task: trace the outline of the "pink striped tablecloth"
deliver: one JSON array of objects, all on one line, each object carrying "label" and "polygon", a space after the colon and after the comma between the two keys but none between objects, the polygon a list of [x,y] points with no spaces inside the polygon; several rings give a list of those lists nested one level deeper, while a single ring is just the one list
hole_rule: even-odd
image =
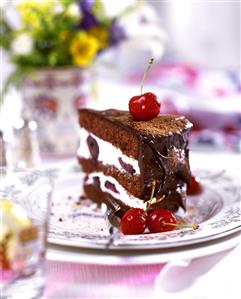
[{"label": "pink striped tablecloth", "polygon": [[233,249],[226,250],[222,252],[191,260],[182,261],[178,260],[163,264],[136,266],[110,266],[68,263],[57,261],[48,261],[46,277],[47,281],[44,295],[42,299],[90,299],[135,298],[194,299],[216,299],[229,298],[236,299],[240,298],[241,288],[240,280],[241,274],[241,268],[239,265],[241,258],[241,243]]},{"label": "pink striped tablecloth", "polygon": [[154,285],[155,280],[165,264],[145,266],[110,266],[96,265],[80,264],[51,261],[47,262],[47,282],[45,292],[44,299],[77,299],[88,298],[92,299],[97,298],[148,298]]}]

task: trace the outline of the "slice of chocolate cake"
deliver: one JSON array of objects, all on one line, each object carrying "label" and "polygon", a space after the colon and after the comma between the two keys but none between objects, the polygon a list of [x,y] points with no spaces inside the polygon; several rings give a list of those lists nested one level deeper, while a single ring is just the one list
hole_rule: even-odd
[{"label": "slice of chocolate cake", "polygon": [[161,115],[149,121],[135,121],[129,112],[116,110],[97,111],[88,109],[80,109],[79,113],[80,135],[80,146],[78,152],[78,159],[83,171],[87,174],[84,183],[84,192],[87,197],[99,203],[105,203],[117,213],[120,217],[129,207],[137,207],[146,209],[147,202],[150,198],[153,182],[156,183],[154,198],[150,209],[163,208],[175,211],[181,206],[185,209],[185,196],[186,184],[190,178],[190,172],[188,156],[188,134],[192,124],[184,117],[173,115]]}]

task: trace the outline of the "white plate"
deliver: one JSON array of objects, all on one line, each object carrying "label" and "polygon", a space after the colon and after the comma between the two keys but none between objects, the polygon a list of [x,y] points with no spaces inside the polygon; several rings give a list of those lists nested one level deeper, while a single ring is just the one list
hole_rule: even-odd
[{"label": "white plate", "polygon": [[186,222],[200,224],[199,228],[195,230],[187,228],[164,233],[125,236],[118,231],[110,237],[109,228],[104,216],[95,204],[88,201],[82,201],[78,199],[81,191],[82,176],[80,172],[75,171],[64,173],[59,172],[55,173],[56,177],[56,186],[53,196],[53,207],[49,230],[48,243],[78,248],[99,249],[105,249],[109,245],[108,249],[125,251],[136,250],[148,250],[159,249],[178,250],[185,246],[197,244],[201,246],[202,243],[220,239],[227,236],[230,236],[241,230],[241,201],[240,182],[233,177],[221,171],[219,174],[204,170],[196,171],[202,179],[203,191],[201,195],[188,197],[187,202],[187,212],[182,215]]},{"label": "white plate", "polygon": [[123,251],[113,250],[85,249],[73,247],[48,244],[47,259],[55,261],[69,262],[90,264],[103,265],[121,265],[119,266],[128,265],[137,265],[156,264],[169,262],[175,260],[181,260],[197,258],[219,253],[232,248],[239,244],[241,239],[241,234],[238,232],[228,236],[215,240],[197,244],[196,245],[179,247],[179,248],[148,250],[127,250]]}]

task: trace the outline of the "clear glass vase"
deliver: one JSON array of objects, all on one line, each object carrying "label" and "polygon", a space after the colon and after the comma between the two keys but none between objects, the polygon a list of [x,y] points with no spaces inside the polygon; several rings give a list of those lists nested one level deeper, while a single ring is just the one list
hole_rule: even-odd
[{"label": "clear glass vase", "polygon": [[79,129],[77,115],[78,108],[86,106],[90,95],[90,72],[88,69],[70,68],[56,69],[42,69],[35,72],[22,80],[22,84],[21,89],[23,97],[23,114],[25,118],[36,121],[38,125],[38,132],[37,132],[40,150],[40,154],[45,157],[66,157],[75,155],[79,141]]}]

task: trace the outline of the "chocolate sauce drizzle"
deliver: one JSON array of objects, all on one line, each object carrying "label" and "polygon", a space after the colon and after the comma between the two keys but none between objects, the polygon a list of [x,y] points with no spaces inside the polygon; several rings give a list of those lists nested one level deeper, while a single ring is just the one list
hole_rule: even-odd
[{"label": "chocolate sauce drizzle", "polygon": [[181,135],[176,133],[175,135],[163,137],[149,135],[145,136],[140,136],[139,149],[139,163],[141,174],[142,198],[147,202],[150,198],[153,180],[156,180],[156,189],[154,195],[157,199],[157,203],[152,204],[151,208],[156,208],[159,206],[164,206],[172,210],[176,210],[180,206],[185,207],[185,199],[183,195],[183,190],[184,184],[188,182],[191,177],[188,160],[188,153],[187,144],[188,146],[187,134]]}]

